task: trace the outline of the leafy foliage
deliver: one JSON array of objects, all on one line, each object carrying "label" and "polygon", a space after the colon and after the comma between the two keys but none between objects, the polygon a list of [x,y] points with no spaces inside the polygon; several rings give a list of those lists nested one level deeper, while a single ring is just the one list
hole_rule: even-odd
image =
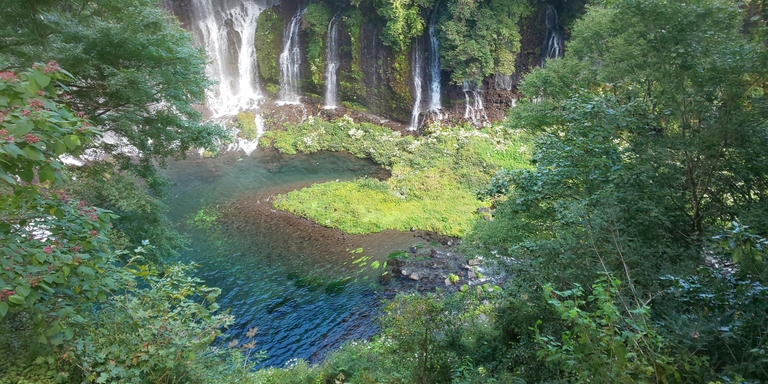
[{"label": "leafy foliage", "polygon": [[328,26],[332,17],[330,8],[322,4],[310,4],[303,15],[301,29],[307,32],[308,40],[308,46],[307,57],[310,67],[310,79],[313,86],[317,89],[321,89],[324,83],[325,59],[326,44],[327,38],[326,38]]},{"label": "leafy foliage", "polygon": [[[96,137],[97,133],[92,126],[60,102],[54,84],[69,77],[54,61],[45,66],[39,65],[24,73],[3,72],[0,76],[0,121],[4,143],[0,148],[0,187],[5,192],[0,199],[2,222],[0,226],[0,242],[3,272],[0,276],[0,318],[7,316],[9,312],[26,311],[32,315],[36,330],[36,340],[43,343],[60,344],[63,340],[72,338],[74,330],[63,322],[73,316],[83,303],[105,298],[108,291],[116,286],[116,280],[107,276],[112,258],[105,248],[111,215],[107,212],[70,199],[65,193],[47,188],[61,184],[64,168],[58,156],[79,153],[83,145]],[[57,314],[53,319],[43,315],[50,313]]]},{"label": "leafy foliage", "polygon": [[[683,3],[645,0],[615,2],[607,1],[592,5],[583,19],[576,22],[566,58],[548,61],[547,68],[534,70],[525,80],[522,90],[530,98],[513,111],[508,126],[526,128],[538,138],[532,162],[536,169],[500,172],[481,194],[498,205],[493,222],[480,223],[466,246],[510,257],[506,269],[517,276],[511,294],[533,295],[527,286],[549,286],[550,304],[567,324],[542,323],[550,328],[538,339],[556,368],[572,374],[569,381],[656,380],[699,382],[710,380],[762,380],[764,361],[760,356],[764,309],[746,304],[761,291],[763,265],[761,256],[764,203],[766,105],[765,88],[767,71],[766,48],[742,33],[743,14],[731,2],[708,0]],[[733,271],[717,257],[720,251],[703,252],[712,233],[737,218],[750,218],[754,234],[740,226],[719,237],[739,262]],[[511,349],[516,357],[530,347],[530,335],[508,322],[500,327],[518,337]],[[621,286],[599,284],[585,301],[582,289],[566,290],[574,284],[590,285],[604,273],[622,280]],[[532,312],[548,319],[548,311],[532,306]],[[711,259],[716,264],[710,269],[698,270]],[[733,348],[750,352],[727,355]],[[605,377],[625,372],[633,377]],[[547,375],[526,374],[537,381]],[[520,302],[503,311],[525,307]],[[735,312],[742,321],[729,319]]]},{"label": "leafy foliage", "polygon": [[[11,0],[4,3],[4,10],[0,16],[0,67],[28,67],[34,62],[54,60],[73,71],[73,77],[66,79],[72,98],[67,103],[88,114],[104,133],[114,134],[120,140],[102,140],[89,145],[112,155],[124,169],[134,170],[139,176],[148,177],[154,172],[153,163],[169,156],[181,156],[192,147],[213,147],[217,139],[227,136],[218,126],[199,123],[201,114],[192,107],[203,102],[209,82],[204,73],[206,59],[202,50],[194,47],[192,36],[161,8],[156,0],[134,0],[128,1],[103,0],[83,2],[77,5],[48,0],[35,2]],[[126,144],[136,148],[142,155],[136,164],[118,149]]]},{"label": "leafy foliage", "polygon": [[494,0],[476,1],[446,0],[446,4],[441,12],[437,30],[440,49],[440,57],[442,68],[452,72],[451,81],[457,85],[465,81],[481,82],[484,78],[492,74],[513,74],[515,57],[520,50],[520,33],[516,23],[530,12],[528,2],[517,0]]},{"label": "leafy foliage", "polygon": [[[115,216],[108,211],[88,206],[58,189],[70,177],[59,157],[78,155],[82,148],[100,135],[89,123],[62,103],[59,85],[71,77],[53,61],[22,73],[0,72],[0,100],[3,143],[0,147],[0,187],[4,192],[0,200],[0,249],[2,253],[0,279],[0,332],[5,336],[1,347],[8,360],[26,368],[15,370],[4,364],[0,367],[16,380],[102,382],[128,381],[137,382],[211,381],[211,374],[237,374],[217,367],[230,356],[224,352],[208,352],[208,346],[232,320],[227,314],[213,314],[219,307],[213,302],[220,291],[203,286],[199,280],[186,276],[191,267],[171,266],[161,274],[152,263],[138,265],[137,261],[151,247],[145,239],[129,258],[126,251],[115,251],[108,235]],[[94,194],[94,200],[110,201],[111,188],[136,187],[133,183],[108,172],[114,183]],[[140,197],[133,201],[114,201],[117,208],[126,211],[141,210],[143,192],[133,191]],[[157,213],[156,201],[149,200],[148,211]],[[126,230],[135,235],[141,230]]]},{"label": "leafy foliage", "polygon": [[[648,321],[649,307],[640,307],[625,314],[616,304],[620,281],[612,278],[609,284],[604,278],[592,286],[591,294],[585,299],[583,287],[577,285],[570,290],[560,292],[555,290],[550,286],[544,286],[544,298],[555,310],[567,324],[569,330],[563,333],[559,342],[553,336],[542,336],[537,332],[537,339],[541,346],[538,355],[550,364],[558,367],[568,374],[576,382],[666,382],[676,375],[672,365],[673,361],[665,341]],[[594,305],[594,310],[586,309]]]},{"label": "leafy foliage", "polygon": [[385,44],[393,48],[396,53],[405,52],[413,39],[422,36],[425,29],[426,24],[422,14],[423,11],[432,7],[435,0],[379,0],[375,2],[377,13],[386,20],[386,24],[383,30],[382,39]]},{"label": "leafy foliage", "polygon": [[258,138],[259,133],[256,121],[256,117],[254,113],[249,111],[245,111],[237,114],[236,119],[236,124],[239,129],[238,136],[239,136],[247,140],[251,140],[252,141]]},{"label": "leafy foliage", "polygon": [[279,83],[280,76],[279,61],[279,56],[282,49],[282,32],[284,28],[284,22],[280,14],[278,14],[275,7],[271,7],[260,13],[257,22],[255,43],[256,55],[258,63],[259,72],[264,80],[273,84]]},{"label": "leafy foliage", "polygon": [[143,288],[135,280],[123,286],[120,293],[116,293],[97,310],[88,314],[83,321],[82,338],[63,346],[66,356],[64,363],[80,370],[84,381],[94,381],[99,383],[140,380],[144,382],[205,382],[212,364],[223,364],[215,359],[226,355],[224,351],[213,352],[208,350],[208,345],[221,333],[220,328],[229,325],[234,321],[228,314],[214,314],[218,309],[215,300],[221,290],[205,287],[200,279],[189,277],[190,266],[172,265],[159,276],[147,267],[127,269],[141,279]]}]

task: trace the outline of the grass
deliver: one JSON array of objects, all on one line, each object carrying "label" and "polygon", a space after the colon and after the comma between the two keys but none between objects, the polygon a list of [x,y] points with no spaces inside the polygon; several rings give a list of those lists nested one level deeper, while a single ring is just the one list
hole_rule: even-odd
[{"label": "grass", "polygon": [[529,140],[520,133],[509,131],[499,126],[480,131],[467,127],[452,128],[433,126],[428,134],[419,138],[401,135],[386,128],[365,123],[359,124],[346,116],[333,122],[310,119],[305,123],[289,127],[284,131],[268,131],[261,140],[262,145],[271,145],[283,152],[291,154],[299,152],[311,153],[323,150],[348,151],[360,157],[369,158],[392,171],[392,177],[386,181],[364,178],[348,182],[334,182],[319,184],[280,196],[275,201],[276,207],[313,220],[322,225],[341,229],[346,233],[359,234],[377,232],[389,229],[403,230],[416,229],[427,230],[450,236],[463,237],[479,216],[477,210],[488,205],[476,198],[475,191],[487,185],[493,175],[502,168],[513,169],[528,166]]}]

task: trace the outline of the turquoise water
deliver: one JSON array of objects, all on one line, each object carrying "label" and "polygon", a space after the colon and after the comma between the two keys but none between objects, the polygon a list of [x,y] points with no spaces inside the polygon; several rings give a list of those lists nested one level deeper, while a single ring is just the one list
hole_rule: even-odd
[{"label": "turquoise water", "polygon": [[[168,201],[171,219],[190,237],[191,246],[179,256],[182,261],[200,264],[198,275],[209,285],[223,289],[218,303],[236,317],[236,323],[227,331],[231,338],[246,343],[250,341],[245,334],[251,328],[258,327],[255,351],[266,351],[267,357],[258,366],[281,366],[295,357],[319,363],[328,352],[349,340],[368,338],[375,333],[381,298],[377,278],[381,271],[370,268],[372,261],[383,263],[391,252],[405,249],[419,241],[414,234],[392,231],[364,236],[353,236],[325,228],[283,212],[275,211],[269,203],[274,195],[320,182],[349,180],[365,176],[386,177],[386,173],[372,162],[341,153],[325,153],[289,156],[269,151],[256,150],[250,157],[240,154],[229,154],[215,159],[193,158],[171,163],[165,173],[172,183]],[[203,207],[214,207],[222,213],[220,230],[204,230],[186,225],[190,218]],[[364,255],[370,259],[358,261]]]}]

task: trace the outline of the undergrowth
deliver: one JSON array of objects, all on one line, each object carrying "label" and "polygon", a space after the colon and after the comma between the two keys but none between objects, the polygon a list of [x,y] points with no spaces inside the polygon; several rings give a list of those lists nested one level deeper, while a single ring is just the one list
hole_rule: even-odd
[{"label": "undergrowth", "polygon": [[444,127],[434,124],[423,137],[404,136],[387,128],[365,123],[356,123],[346,116],[332,122],[311,118],[304,123],[289,127],[284,131],[268,131],[261,140],[262,146],[272,146],[282,152],[292,154],[299,152],[310,153],[324,150],[335,151],[348,151],[359,157],[368,158],[392,171],[392,177],[386,181],[364,178],[348,182],[334,182],[319,184],[280,196],[274,201],[276,207],[316,221],[320,224],[354,234],[378,232],[387,229],[405,230],[414,229],[428,230],[451,236],[462,237],[478,217],[477,210],[488,205],[477,199],[475,191],[489,183],[492,176],[501,169],[516,169],[527,166],[530,142],[521,133],[495,127],[478,131],[470,127]]}]

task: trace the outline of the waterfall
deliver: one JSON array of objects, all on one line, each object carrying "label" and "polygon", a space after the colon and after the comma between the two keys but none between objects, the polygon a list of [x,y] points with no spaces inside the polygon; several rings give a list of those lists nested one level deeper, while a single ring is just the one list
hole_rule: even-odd
[{"label": "waterfall", "polygon": [[429,40],[429,69],[430,73],[429,102],[429,111],[436,112],[442,108],[441,97],[441,67],[440,63],[437,37],[435,31],[437,20],[437,5],[432,14],[428,28]]},{"label": "waterfall", "polygon": [[210,119],[226,124],[234,116],[243,111],[248,110],[254,113],[257,130],[257,140],[236,139],[236,144],[228,146],[227,150],[243,150],[249,155],[256,149],[259,136],[264,132],[264,125],[259,106],[259,102],[262,97],[258,74],[258,67],[254,42],[258,16],[264,10],[277,4],[281,0],[164,0],[165,7],[175,12],[186,28],[195,34],[197,44],[205,49],[210,61],[206,69],[206,75],[216,83],[207,92],[206,105]]},{"label": "waterfall", "polygon": [[229,0],[220,1],[212,0],[191,0],[189,10],[189,28],[194,32],[200,45],[205,49],[211,61],[206,70],[207,75],[217,83],[208,91],[207,106],[214,117],[234,116],[238,111],[255,107],[262,96],[257,75],[257,67],[254,42],[257,19],[259,14],[270,5],[268,1],[248,2]]},{"label": "waterfall", "polygon": [[297,14],[291,20],[288,27],[284,33],[284,48],[279,58],[279,62],[281,71],[279,104],[300,104],[299,87],[300,76],[301,54],[299,43],[299,29],[302,17],[307,8],[300,8]]},{"label": "waterfall", "polygon": [[543,53],[542,62],[542,67],[544,67],[547,59],[552,58],[563,57],[563,45],[564,41],[562,28],[559,25],[558,15],[555,9],[550,5],[548,5],[547,11],[545,16],[547,29],[547,36]]},{"label": "waterfall", "polygon": [[409,130],[413,131],[418,129],[419,123],[419,119],[422,109],[422,97],[423,61],[424,61],[422,48],[420,43],[417,39],[413,44],[412,53],[412,75],[414,83],[413,85],[414,93],[414,102]]},{"label": "waterfall", "polygon": [[324,108],[329,109],[337,108],[337,72],[340,64],[340,60],[338,46],[339,45],[337,15],[331,19],[328,29],[325,82],[326,87],[325,94],[325,104]]},{"label": "waterfall", "polygon": [[497,73],[494,77],[495,85],[497,89],[505,90],[509,91],[513,89],[514,83],[512,75],[508,75]]},{"label": "waterfall", "polygon": [[482,90],[478,90],[477,84],[473,82],[465,81],[464,80],[462,89],[465,95],[465,119],[475,125],[481,125],[488,120],[484,107]]},{"label": "waterfall", "polygon": [[259,147],[258,141],[265,131],[264,121],[261,113],[256,113],[254,116],[254,124],[257,130],[256,140],[250,140],[239,137],[236,136],[236,142],[229,145],[226,151],[233,151],[242,150],[248,157]]}]

